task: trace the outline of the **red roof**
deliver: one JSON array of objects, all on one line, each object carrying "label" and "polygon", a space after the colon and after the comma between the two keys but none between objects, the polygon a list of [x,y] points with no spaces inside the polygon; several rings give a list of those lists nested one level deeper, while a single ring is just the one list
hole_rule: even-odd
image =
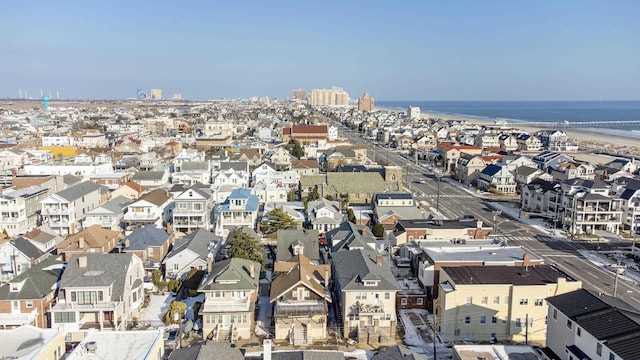
[{"label": "red roof", "polygon": [[327,133],[328,129],[327,125],[294,125],[291,129],[292,134],[293,133],[314,133],[318,134]]},{"label": "red roof", "polygon": [[129,181],[124,185],[133,189],[139,193],[142,193],[146,188],[143,186],[133,181]]}]

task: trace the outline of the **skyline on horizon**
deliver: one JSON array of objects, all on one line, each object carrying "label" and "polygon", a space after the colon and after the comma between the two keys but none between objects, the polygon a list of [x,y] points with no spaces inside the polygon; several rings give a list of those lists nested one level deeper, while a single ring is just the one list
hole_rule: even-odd
[{"label": "skyline on horizon", "polygon": [[4,5],[0,20],[6,33],[11,34],[1,45],[0,98],[17,98],[20,90],[37,99],[41,92],[66,99],[123,99],[135,97],[137,89],[161,88],[165,99],[181,92],[185,99],[228,99],[253,97],[289,98],[293,89],[343,87],[353,100],[367,92],[378,101],[545,101],[640,100],[640,70],[635,59],[640,58],[640,23],[634,19],[640,4],[629,0],[612,4],[595,1],[542,3],[505,1],[440,3],[410,1],[399,3],[377,1],[364,3],[331,1],[319,3],[278,2],[214,3],[191,1],[187,4],[166,3],[158,6],[120,1],[88,3],[79,2],[68,8],[48,2],[12,2]]}]

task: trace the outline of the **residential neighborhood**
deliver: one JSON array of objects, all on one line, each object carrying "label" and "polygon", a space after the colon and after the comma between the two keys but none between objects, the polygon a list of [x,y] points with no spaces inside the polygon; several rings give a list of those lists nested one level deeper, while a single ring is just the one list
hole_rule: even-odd
[{"label": "residential neighborhood", "polygon": [[640,359],[640,268],[636,241],[640,228],[640,157],[603,152],[573,142],[562,129],[522,129],[502,124],[443,119],[420,113],[420,109],[360,111],[352,106],[312,106],[300,100],[255,101],[123,102],[23,109],[0,105],[0,120],[16,139],[0,143],[3,170],[0,200],[0,339],[44,339],[32,359],[86,358],[120,342],[145,350],[140,359],[204,359],[213,356],[243,359],[354,358],[373,359],[481,359],[483,353],[519,353],[525,359]]}]

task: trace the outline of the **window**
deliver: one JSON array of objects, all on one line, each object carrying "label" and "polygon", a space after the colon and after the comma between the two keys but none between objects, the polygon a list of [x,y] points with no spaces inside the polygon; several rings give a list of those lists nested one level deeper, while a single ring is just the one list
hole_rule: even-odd
[{"label": "window", "polygon": [[602,345],[601,343],[597,343],[596,347],[596,351],[597,355],[601,356],[602,354]]},{"label": "window", "polygon": [[481,303],[484,304],[488,304],[488,298],[487,296],[483,296],[481,300]]},{"label": "window", "polygon": [[493,300],[493,304],[499,304],[500,302],[500,297],[498,296],[494,296]]},{"label": "window", "polygon": [[75,323],[75,313],[73,312],[55,312],[54,315],[54,319],[55,323]]},{"label": "window", "polygon": [[403,306],[407,305],[407,298],[402,298],[401,301],[401,305],[403,305]]},{"label": "window", "polygon": [[579,327],[578,326],[576,330],[577,332],[577,336],[581,336],[581,328]]},{"label": "window", "polygon": [[468,305],[472,305],[473,303],[473,297],[467,297],[466,304]]},{"label": "window", "polygon": [[465,325],[469,325],[471,322],[471,317],[469,316],[465,316],[464,321]]},{"label": "window", "polygon": [[154,248],[150,247],[149,249],[148,247],[148,256],[153,256],[154,254]]},{"label": "window", "polygon": [[76,293],[77,292],[73,291],[71,293],[71,302],[76,302],[77,300]]},{"label": "window", "polygon": [[539,307],[543,306],[544,302],[544,299],[535,299],[535,301],[534,306]]},{"label": "window", "polygon": [[515,322],[515,326],[516,328],[520,328],[522,327],[522,323],[521,318],[516,318]]},{"label": "window", "polygon": [[528,305],[528,298],[521,298],[520,301],[520,305]]},{"label": "window", "polygon": [[498,317],[496,316],[492,316],[492,320],[491,321],[492,325],[496,325],[498,321]]},{"label": "window", "polygon": [[32,308],[33,306],[33,301],[31,300],[27,300],[26,299],[25,304],[27,308]]},{"label": "window", "polygon": [[417,298],[417,305],[423,305],[423,298]]},{"label": "window", "polygon": [[572,322],[571,320],[567,320],[567,326],[570,330],[572,327]]},{"label": "window", "polygon": [[390,299],[390,295],[387,291],[384,296],[385,300],[389,300]]},{"label": "window", "polygon": [[359,300],[366,300],[367,296],[366,297],[366,292],[360,292],[356,294],[356,299]]},{"label": "window", "polygon": [[177,271],[178,269],[179,271],[179,266],[177,263],[173,265],[173,269]]},{"label": "window", "polygon": [[480,323],[481,325],[485,325],[486,323],[486,316],[482,315],[481,317],[480,315]]},{"label": "window", "polygon": [[556,320],[557,320],[557,309],[554,308],[553,311],[553,319]]},{"label": "window", "polygon": [[609,360],[615,360],[615,355],[612,351],[609,355]]}]

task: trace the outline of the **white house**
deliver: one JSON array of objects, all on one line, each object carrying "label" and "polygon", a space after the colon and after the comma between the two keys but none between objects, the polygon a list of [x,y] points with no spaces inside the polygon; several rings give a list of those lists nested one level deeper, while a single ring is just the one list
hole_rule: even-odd
[{"label": "white house", "polygon": [[41,201],[49,195],[49,189],[38,186],[34,186],[13,191],[7,191],[0,195],[0,227],[1,231],[6,230],[9,235],[13,236],[26,233],[36,227],[38,218],[37,212],[41,209]]},{"label": "white house", "polygon": [[89,181],[85,181],[49,196],[41,201],[42,209],[42,222],[59,234],[64,235],[69,235],[74,234],[82,228],[82,223],[85,217],[86,213],[98,207],[101,203],[101,196],[103,192],[105,193],[109,190],[102,186]]}]

